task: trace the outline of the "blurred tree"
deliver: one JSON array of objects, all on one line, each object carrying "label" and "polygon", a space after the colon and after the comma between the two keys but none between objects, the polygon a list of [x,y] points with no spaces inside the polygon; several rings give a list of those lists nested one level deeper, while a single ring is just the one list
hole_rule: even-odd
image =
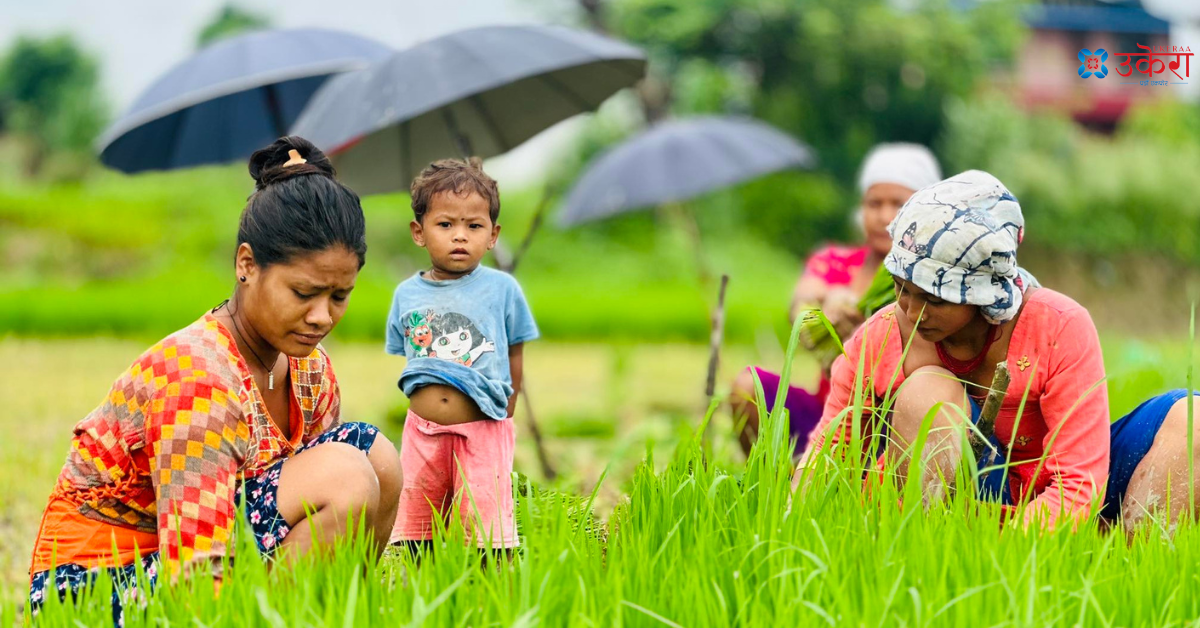
[{"label": "blurred tree", "polygon": [[1123,139],[1140,137],[1155,140],[1174,147],[1200,146],[1200,105],[1184,102],[1170,98],[1164,98],[1136,103],[1119,123],[1118,136]]},{"label": "blurred tree", "polygon": [[0,62],[0,132],[19,135],[29,148],[25,167],[31,176],[38,176],[49,153],[58,151],[87,152],[105,124],[108,110],[101,97],[98,82],[98,65],[95,59],[82,50],[71,37],[65,35],[46,39],[20,37]]},{"label": "blurred tree", "polygon": [[202,48],[218,40],[246,32],[270,27],[270,21],[264,16],[246,11],[231,4],[226,4],[216,16],[200,32],[197,37],[197,48]]},{"label": "blurred tree", "polygon": [[670,111],[681,113],[746,110],[798,136],[816,147],[824,166],[848,184],[853,178],[859,161],[872,144],[879,141],[912,141],[932,145],[943,127],[943,103],[947,97],[969,95],[983,76],[1009,65],[1023,32],[1014,0],[996,0],[974,3],[928,0],[904,2],[881,0],[614,0],[602,11],[588,11],[589,17],[604,16],[609,31],[645,46],[652,59],[652,74],[666,83]]}]

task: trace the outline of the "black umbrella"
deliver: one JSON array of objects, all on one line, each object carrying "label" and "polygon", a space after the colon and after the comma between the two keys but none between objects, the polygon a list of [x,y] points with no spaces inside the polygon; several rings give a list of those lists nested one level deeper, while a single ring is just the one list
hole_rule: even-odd
[{"label": "black umbrella", "polygon": [[633,85],[645,75],[645,56],[636,47],[589,32],[550,26],[493,26],[458,31],[402,50],[369,69],[335,78],[317,93],[291,130],[333,153],[340,176],[350,187],[364,194],[404,190],[427,163],[444,157],[476,155],[485,158],[505,153],[545,129],[576,114],[591,111],[620,89]]},{"label": "black umbrella", "polygon": [[172,68],[144,91],[127,112],[104,132],[98,144],[102,163],[129,173],[157,169],[174,169],[246,159],[256,149],[284,134],[319,87],[333,74],[359,69],[391,52],[386,46],[353,34],[321,29],[257,31],[217,42]]}]

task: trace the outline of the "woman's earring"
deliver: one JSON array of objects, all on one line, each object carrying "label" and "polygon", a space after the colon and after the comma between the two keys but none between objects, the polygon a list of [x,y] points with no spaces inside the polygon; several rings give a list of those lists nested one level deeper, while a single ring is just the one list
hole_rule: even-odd
[{"label": "woman's earring", "polygon": [[247,281],[247,277],[243,275],[239,278],[242,283],[244,283]]}]

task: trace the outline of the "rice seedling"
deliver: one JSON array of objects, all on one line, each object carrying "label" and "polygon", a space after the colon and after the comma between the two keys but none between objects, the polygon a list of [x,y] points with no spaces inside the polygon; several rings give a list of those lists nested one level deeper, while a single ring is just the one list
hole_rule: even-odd
[{"label": "rice seedling", "polygon": [[[830,364],[842,351],[843,342],[849,339],[841,338],[837,331],[820,308],[810,308],[801,311],[798,317],[801,323],[801,340],[803,347],[815,355],[822,364]],[[865,319],[895,300],[895,295],[892,275],[881,265],[868,289],[856,304],[856,308]]]}]

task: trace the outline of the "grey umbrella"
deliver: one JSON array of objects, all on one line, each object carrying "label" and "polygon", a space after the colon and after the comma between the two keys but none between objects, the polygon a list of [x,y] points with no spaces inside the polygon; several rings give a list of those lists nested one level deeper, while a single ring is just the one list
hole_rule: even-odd
[{"label": "grey umbrella", "polygon": [[530,25],[482,27],[455,32],[400,51],[369,69],[334,78],[316,94],[291,131],[307,138],[331,153],[345,183],[363,195],[407,189],[414,176],[429,162],[440,158],[470,155],[488,157],[502,154],[563,119],[594,109],[620,89],[631,86],[645,75],[645,58],[640,49],[593,33],[559,27]]},{"label": "grey umbrella", "polygon": [[660,123],[607,151],[590,163],[568,193],[559,213],[560,225],[570,226],[632,210],[681,201],[773,172],[795,168],[810,168],[816,163],[811,150],[788,135],[760,121],[734,117],[698,117]]},{"label": "grey umbrella", "polygon": [[[811,168],[816,161],[810,149],[788,135],[760,121],[734,117],[698,117],[660,123],[607,151],[589,164],[568,193],[559,214],[560,225],[571,226],[640,208],[676,203],[773,172],[795,168]],[[713,396],[724,322],[724,301],[728,277],[722,274],[716,307],[713,314],[710,353],[705,392],[710,401]],[[690,229],[698,258],[701,250],[697,229]],[[707,278],[702,259],[699,267]]]},{"label": "grey umbrella", "polygon": [[374,41],[346,33],[320,29],[257,31],[212,44],[168,71],[143,92],[126,113],[106,130],[98,144],[102,163],[126,172],[187,167],[245,159],[256,149],[285,133],[318,88],[333,74],[361,68],[388,55],[392,50]]}]

